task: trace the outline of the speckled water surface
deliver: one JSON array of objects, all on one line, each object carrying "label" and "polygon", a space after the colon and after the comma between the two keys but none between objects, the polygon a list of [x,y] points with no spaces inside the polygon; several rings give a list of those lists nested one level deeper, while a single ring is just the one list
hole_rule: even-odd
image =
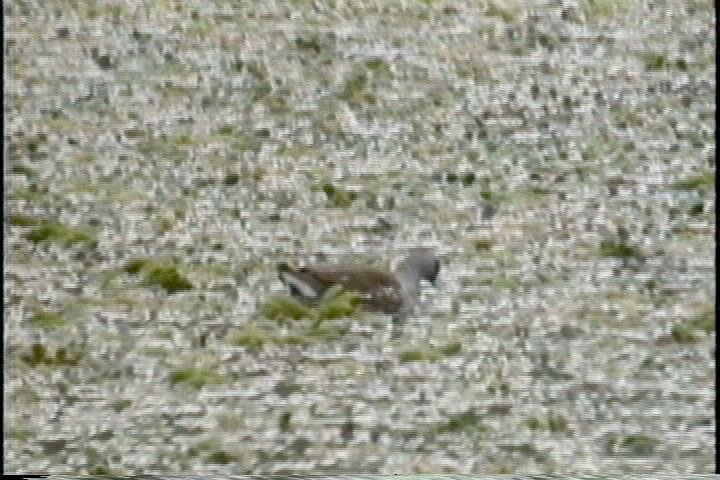
[{"label": "speckled water surface", "polygon": [[[444,473],[490,475],[503,473],[660,474],[712,473],[714,467],[715,243],[715,44],[713,3],[708,0],[465,0],[128,1],[15,0],[3,3],[6,32],[5,196],[5,472],[128,474]],[[347,261],[388,267],[414,245],[436,245],[444,263],[438,288],[425,287],[420,310],[397,331],[387,316],[365,313],[321,317],[267,308],[283,290],[274,270],[277,262]]]}]

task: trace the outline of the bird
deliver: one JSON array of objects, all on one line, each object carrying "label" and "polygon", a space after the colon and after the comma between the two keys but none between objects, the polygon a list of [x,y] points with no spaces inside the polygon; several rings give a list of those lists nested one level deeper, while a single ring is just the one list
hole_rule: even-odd
[{"label": "bird", "polygon": [[420,284],[423,279],[435,286],[439,275],[440,263],[432,247],[416,247],[409,250],[409,254],[390,272],[362,267],[341,265],[292,267],[285,263],[280,263],[277,268],[280,280],[289,290],[292,296],[297,298],[307,304],[316,305],[329,295],[344,290],[354,293],[360,304],[366,310],[384,313],[404,316],[416,306],[420,291]]}]

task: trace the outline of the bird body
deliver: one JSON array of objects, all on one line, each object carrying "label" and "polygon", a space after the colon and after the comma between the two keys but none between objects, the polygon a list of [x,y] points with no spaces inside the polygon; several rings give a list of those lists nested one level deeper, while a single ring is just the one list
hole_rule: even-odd
[{"label": "bird body", "polygon": [[414,306],[419,295],[421,280],[435,281],[439,272],[440,264],[431,248],[416,248],[400,263],[393,273],[361,267],[343,266],[311,266],[295,268],[283,263],[278,266],[279,279],[289,288],[291,294],[307,303],[314,304],[319,303],[324,296],[337,290],[346,290],[355,293],[359,301],[366,309],[391,314],[407,311]]}]

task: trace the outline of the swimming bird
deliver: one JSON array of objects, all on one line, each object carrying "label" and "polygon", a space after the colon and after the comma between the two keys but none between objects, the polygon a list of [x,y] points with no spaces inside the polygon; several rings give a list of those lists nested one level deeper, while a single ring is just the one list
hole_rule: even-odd
[{"label": "swimming bird", "polygon": [[367,310],[399,315],[407,314],[416,304],[420,293],[420,283],[424,279],[435,285],[441,265],[432,247],[418,247],[410,249],[408,256],[399,263],[393,272],[384,271],[348,265],[312,266],[294,268],[285,263],[278,264],[278,274],[280,279],[289,289],[293,296],[309,304],[317,304],[328,294],[342,290],[346,290],[356,294],[360,304]]}]

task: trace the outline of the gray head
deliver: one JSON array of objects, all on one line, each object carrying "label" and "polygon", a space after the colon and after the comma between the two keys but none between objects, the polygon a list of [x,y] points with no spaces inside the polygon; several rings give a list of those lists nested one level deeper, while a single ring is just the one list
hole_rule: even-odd
[{"label": "gray head", "polygon": [[410,249],[407,257],[399,263],[395,270],[396,276],[408,286],[414,289],[419,288],[419,281],[426,280],[435,285],[440,269],[440,260],[436,257],[434,248],[430,247],[417,247]]}]

